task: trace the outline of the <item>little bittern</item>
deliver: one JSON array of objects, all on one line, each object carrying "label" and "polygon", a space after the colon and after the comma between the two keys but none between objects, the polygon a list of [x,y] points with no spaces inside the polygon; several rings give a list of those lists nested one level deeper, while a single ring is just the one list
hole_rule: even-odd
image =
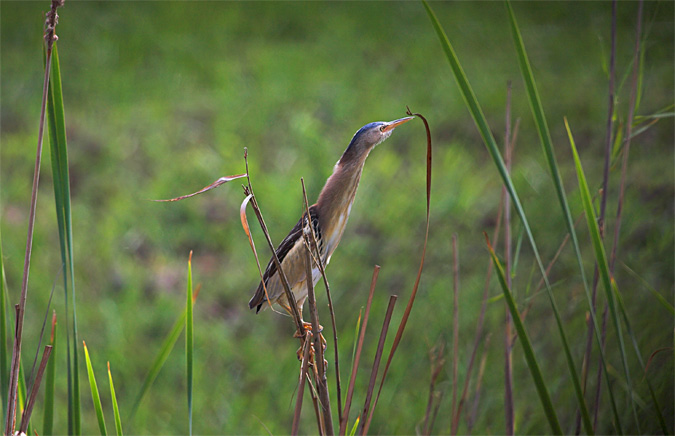
[{"label": "little bittern", "polygon": [[[327,265],[343,234],[349,216],[366,159],[374,147],[388,138],[396,127],[412,119],[412,116],[389,122],[375,122],[367,124],[357,131],[350,143],[334,167],[332,175],[327,179],[316,203],[309,207],[309,212],[320,255],[323,263]],[[275,251],[285,273],[301,314],[303,305],[308,293],[306,282],[305,249],[302,235],[305,216],[303,216]],[[267,295],[261,281],[249,305],[251,309],[256,308],[256,314],[269,302],[277,304],[291,313],[286,295],[274,261],[272,258],[266,268],[263,278],[267,291]],[[312,265],[312,279],[314,286],[321,277],[318,266]]]}]

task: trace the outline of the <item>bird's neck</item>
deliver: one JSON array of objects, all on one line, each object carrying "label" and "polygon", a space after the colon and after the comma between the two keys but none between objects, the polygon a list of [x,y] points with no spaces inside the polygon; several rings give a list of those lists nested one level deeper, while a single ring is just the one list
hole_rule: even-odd
[{"label": "bird's neck", "polygon": [[341,237],[347,222],[359,183],[366,157],[365,155],[362,159],[346,162],[341,161],[337,163],[332,174],[328,179],[319,196],[317,203],[319,221],[326,246],[326,257],[330,257]]}]

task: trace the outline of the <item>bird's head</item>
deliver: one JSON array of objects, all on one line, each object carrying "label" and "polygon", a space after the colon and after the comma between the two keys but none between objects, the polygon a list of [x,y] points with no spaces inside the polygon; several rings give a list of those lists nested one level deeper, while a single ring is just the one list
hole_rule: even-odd
[{"label": "bird's head", "polygon": [[415,117],[407,117],[388,122],[373,122],[365,125],[356,132],[340,160],[340,163],[345,164],[349,162],[365,159],[371,150],[390,136],[395,128],[400,125],[413,119]]}]

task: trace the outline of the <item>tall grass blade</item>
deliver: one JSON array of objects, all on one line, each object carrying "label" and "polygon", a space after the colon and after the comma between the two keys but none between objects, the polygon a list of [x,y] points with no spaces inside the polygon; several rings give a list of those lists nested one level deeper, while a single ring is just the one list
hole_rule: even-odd
[{"label": "tall grass blade", "polygon": [[486,233],[485,235],[487,244],[507,305],[512,316],[513,323],[519,336],[523,349],[523,353],[529,369],[532,376],[543,408],[551,428],[552,433],[557,434],[563,434],[551,400],[540,370],[529,338],[523,324],[511,292],[508,286],[504,270],[499,261],[492,247]]},{"label": "tall grass blade", "polygon": [[[580,393],[580,384],[575,365],[573,361],[562,322],[544,266],[526,215],[493,136],[486,119],[451,44],[438,20],[426,0],[422,0],[438,36],[440,42],[449,62],[455,79],[459,87],[464,100],[472,116],[482,138],[513,201],[513,206],[521,220],[534,254],[537,265],[544,279],[548,296],[556,322],[572,380],[575,386],[575,391]],[[585,402],[577,393],[580,408],[586,409]],[[587,433],[592,434],[592,426],[587,426]]]},{"label": "tall grass blade", "polygon": [[52,347],[51,357],[48,363],[46,371],[44,408],[43,415],[43,435],[49,435],[53,434],[54,403],[55,383],[56,359],[56,324],[56,311],[53,311],[50,340],[50,344]]},{"label": "tall grass blade", "polygon": [[[145,378],[130,410],[128,417],[129,420],[132,420],[136,413],[141,402],[156,378],[172,350],[185,327],[187,314],[187,307],[181,314],[162,344],[160,350],[152,364],[148,373]],[[199,287],[194,293],[192,299],[194,305],[199,292]]]},{"label": "tall grass blade", "polygon": [[191,250],[189,257],[188,264],[186,310],[186,354],[187,398],[189,435],[192,435],[192,419],[193,397],[193,361],[194,343],[193,320],[192,280],[192,271],[191,266],[192,252]]},{"label": "tall grass blade", "polygon": [[353,426],[349,434],[349,436],[355,436],[359,422],[360,422],[360,418],[361,417],[357,416]]},{"label": "tall grass blade", "polygon": [[46,14],[44,38],[45,42],[45,70],[42,91],[41,106],[38,129],[38,135],[29,209],[28,224],[19,304],[16,305],[16,320],[12,350],[11,369],[9,375],[10,379],[8,388],[7,409],[5,416],[5,434],[10,435],[15,432],[17,398],[21,360],[22,335],[26,303],[27,299],[28,281],[33,241],[41,163],[42,156],[46,110],[49,91],[49,86],[52,52],[56,38],[55,27],[58,21],[57,9],[62,3],[57,0],[53,0],[50,9]]},{"label": "tall grass blade", "polygon": [[[57,44],[54,44],[51,73],[52,77],[49,87],[48,102],[48,119],[53,183],[60,248],[63,270],[67,338],[68,408],[68,426],[70,434],[80,434],[81,421],[79,382],[79,376],[77,320],[75,294],[71,204],[67,145],[64,110]],[[69,323],[68,295],[69,285],[69,276],[72,305],[72,318]]]},{"label": "tall grass blade", "polygon": [[110,367],[109,361],[107,365],[108,367],[108,375],[110,387],[115,423],[116,432],[117,436],[122,436],[123,434],[121,423],[121,421],[118,404],[115,391],[113,380]]},{"label": "tall grass blade", "polygon": [[[582,202],[595,254],[596,260],[606,293],[607,302],[618,339],[622,362],[632,408],[635,419],[637,420],[637,413],[634,402],[630,372],[628,367],[624,342],[623,335],[619,322],[618,315],[611,286],[611,280],[607,258],[598,227],[590,193],[573,137],[566,118],[565,123],[574,159]],[[615,419],[619,422],[618,417],[618,413],[615,409]]]},{"label": "tall grass blade", "polygon": [[99,393],[96,382],[95,377],[90,358],[87,347],[85,342],[83,341],[86,365],[90,387],[94,406],[98,422],[100,433],[102,436],[106,436],[107,432]]},{"label": "tall grass blade", "polygon": [[[552,177],[564,220],[573,245],[582,281],[589,306],[589,310],[595,331],[598,344],[600,343],[600,331],[595,312],[595,307],[585,274],[581,252],[568,203],[554,152],[549,129],[525,47],[511,4],[507,0],[506,5],[510,21],[512,35],[518,55],[519,64],[528,95],[528,99],[540,140]],[[576,373],[576,368],[571,360],[570,370],[572,374],[572,379],[580,410],[585,430],[590,434],[594,431],[590,417],[584,398],[580,380]]]}]

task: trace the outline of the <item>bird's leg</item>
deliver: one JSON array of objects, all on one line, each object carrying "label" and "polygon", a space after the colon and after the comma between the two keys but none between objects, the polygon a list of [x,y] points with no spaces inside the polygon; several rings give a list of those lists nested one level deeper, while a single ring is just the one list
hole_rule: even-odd
[{"label": "bird's leg", "polygon": [[[310,336],[314,336],[312,323],[304,321],[302,318],[301,323],[304,331],[301,332],[297,330],[294,333],[293,338],[306,338],[308,332]],[[318,332],[321,345],[324,351],[327,347],[327,343],[322,333],[324,327],[319,324]],[[311,366],[314,361],[314,341],[310,345],[310,353],[309,362]],[[296,352],[299,361],[303,361],[303,347],[302,344]],[[292,311],[289,306],[278,302],[278,304],[292,316]],[[301,314],[304,302],[304,298],[298,301],[298,308]]]}]

